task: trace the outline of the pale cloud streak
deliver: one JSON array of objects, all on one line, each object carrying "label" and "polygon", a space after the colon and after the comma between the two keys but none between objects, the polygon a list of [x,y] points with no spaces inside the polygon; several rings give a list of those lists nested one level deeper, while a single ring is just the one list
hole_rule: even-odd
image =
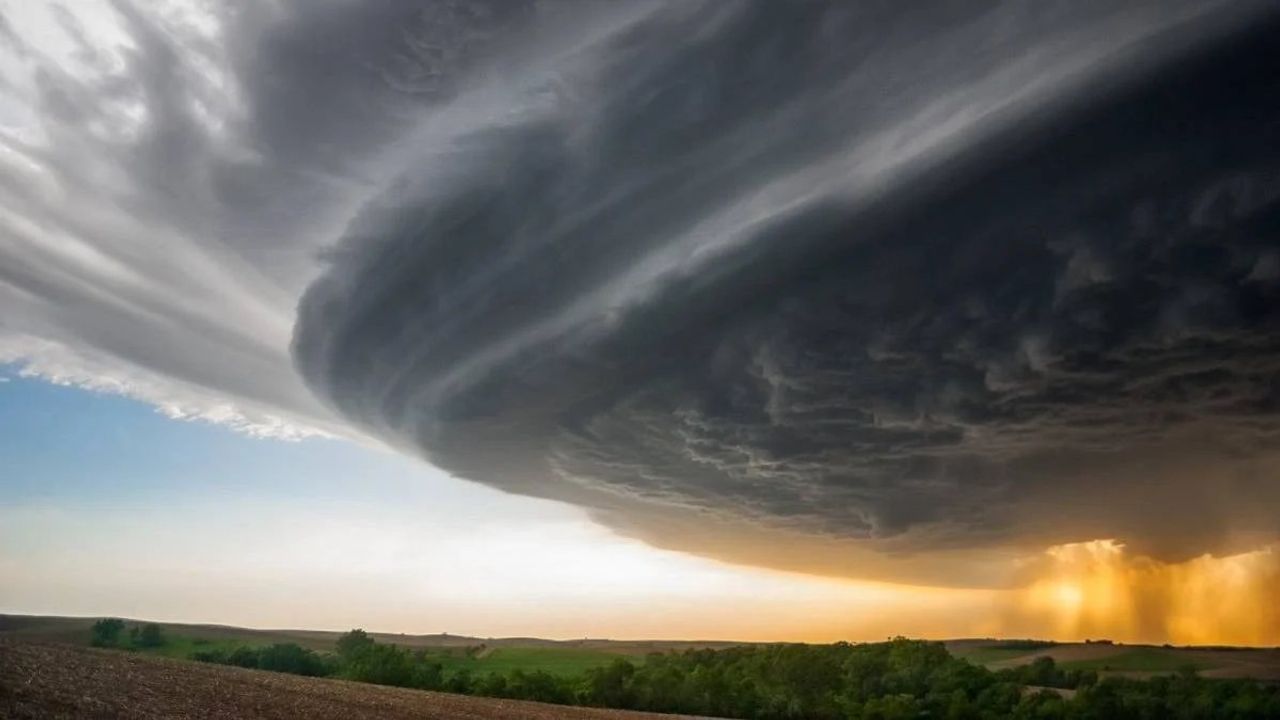
[{"label": "pale cloud streak", "polygon": [[515,5],[435,3],[419,7],[397,4],[371,8],[348,2],[208,3],[138,3],[122,0],[110,3],[34,2],[0,6],[0,130],[0,361],[18,364],[25,375],[133,397],[153,404],[170,417],[220,423],[253,435],[292,438],[316,434],[352,434],[300,382],[287,353],[297,299],[317,269],[316,256],[339,234],[348,217],[379,184],[383,152],[404,131],[414,110],[448,95],[455,78],[505,22],[520,15]]},{"label": "pale cloud streak", "polygon": [[[264,162],[236,130],[245,110],[222,47],[216,42],[214,18],[176,11],[142,17],[130,5],[25,5],[5,9],[6,25],[16,40],[4,55],[5,94],[0,156],[0,359],[20,365],[22,374],[145,400],[171,417],[223,423],[256,436],[297,437],[340,428],[293,377],[285,352],[297,280],[235,247],[227,224],[238,210],[219,196],[216,175],[220,168]],[[306,249],[294,241],[292,253],[297,268]]]}]

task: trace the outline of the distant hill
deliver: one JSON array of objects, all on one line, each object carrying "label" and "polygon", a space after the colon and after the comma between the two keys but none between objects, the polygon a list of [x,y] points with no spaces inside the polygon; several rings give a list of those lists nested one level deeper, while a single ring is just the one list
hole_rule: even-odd
[{"label": "distant hill", "polygon": [[[1050,657],[1064,669],[1093,669],[1100,673],[1138,677],[1176,672],[1183,668],[1193,668],[1206,677],[1233,677],[1280,681],[1280,648],[1184,647],[1141,645],[1105,642],[1077,643],[987,638],[944,641],[951,654],[994,670],[1027,664],[1039,657]],[[612,656],[642,656],[649,653],[701,648],[720,649],[753,643],[726,641],[671,640],[615,640],[595,638],[556,640],[531,637],[488,638],[440,633],[422,635],[372,632],[376,641],[423,649],[483,648],[478,670],[522,668],[575,673],[585,667],[607,663]],[[184,641],[171,645],[164,654],[183,658],[195,643],[262,645],[291,642],[316,651],[331,651],[340,632],[293,629],[255,629],[209,624],[159,623],[167,635]],[[0,614],[0,636],[34,641],[88,645],[91,625],[99,618],[10,615]],[[148,622],[125,618],[129,624]]]},{"label": "distant hill", "polygon": [[[490,638],[448,634],[414,634],[369,632],[377,641],[415,648],[459,648],[483,645],[490,648],[558,648],[592,650],[622,655],[643,655],[653,652],[679,651],[692,648],[722,649],[751,643],[727,641],[677,640],[617,640],[594,638],[557,640],[529,637]],[[292,642],[316,651],[330,651],[343,631],[331,631],[296,629],[255,629],[213,624],[173,623],[159,622],[166,634],[210,641],[232,641],[253,644]],[[10,615],[0,614],[0,635],[39,641],[88,644],[91,626],[100,617],[81,617]],[[120,618],[131,624],[153,622],[145,619]]]},{"label": "distant hill", "polygon": [[952,654],[994,670],[1028,664],[1040,657],[1050,657],[1063,669],[1095,670],[1104,675],[1122,675],[1136,677],[1173,673],[1185,668],[1195,669],[1203,677],[1240,678],[1280,681],[1280,648],[1246,648],[1215,646],[1211,647],[1129,644],[1108,642],[1058,643],[1039,641],[984,639],[948,640],[945,645]]}]

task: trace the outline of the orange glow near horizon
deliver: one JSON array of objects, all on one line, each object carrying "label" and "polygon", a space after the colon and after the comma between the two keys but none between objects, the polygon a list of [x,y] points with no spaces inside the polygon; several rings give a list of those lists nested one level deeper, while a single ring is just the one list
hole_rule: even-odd
[{"label": "orange glow near horizon", "polygon": [[1034,581],[1018,592],[1009,626],[1029,630],[1039,627],[1052,639],[1077,640],[1091,637],[1133,642],[1167,642],[1182,644],[1273,645],[1280,642],[1280,557],[1271,547],[1224,557],[1203,555],[1181,563],[1165,563],[1127,553],[1123,545],[1108,539],[1050,547]]},{"label": "orange glow near horizon", "polygon": [[[381,511],[374,521],[353,504],[345,515],[320,502],[234,506],[232,500],[179,504],[157,500],[148,512],[135,506],[127,517],[94,508],[0,508],[0,577],[0,612],[127,617],[163,621],[341,630],[359,626],[389,632],[565,638],[678,639],[815,642],[880,640],[898,635],[920,638],[1029,637],[1063,641],[1103,638],[1124,642],[1241,645],[1280,645],[1280,553],[1276,546],[1224,557],[1203,556],[1175,564],[1134,555],[1118,542],[1102,540],[1055,546],[1020,564],[1010,558],[1009,573],[1021,570],[1022,582],[1000,588],[949,588],[820,576],[723,563],[622,538],[559,506],[541,505],[542,519],[517,526],[461,516],[422,523],[420,507],[407,502],[399,512]],[[234,534],[199,519],[235,513],[240,521]],[[86,556],[86,546],[103,555]]]}]

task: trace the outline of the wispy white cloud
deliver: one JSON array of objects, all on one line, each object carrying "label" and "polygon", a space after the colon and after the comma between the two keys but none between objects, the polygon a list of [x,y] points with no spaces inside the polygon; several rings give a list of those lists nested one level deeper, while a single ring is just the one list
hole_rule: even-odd
[{"label": "wispy white cloud", "polygon": [[438,3],[370,8],[336,1],[235,4],[117,2],[94,4],[36,1],[0,7],[0,196],[0,357],[21,367],[21,374],[149,401],[169,417],[218,423],[252,435],[283,437],[342,432],[343,424],[318,402],[295,375],[288,350],[297,297],[316,271],[316,257],[379,182],[379,153],[396,138],[412,108],[439,96],[499,19],[482,5]]},{"label": "wispy white cloud", "polygon": [[[75,387],[94,392],[122,395],[151,404],[163,415],[176,420],[206,422],[223,426],[254,437],[297,440],[312,436],[350,435],[343,425],[316,415],[307,415],[244,397],[233,397],[220,391],[158,374],[153,370],[132,365],[117,357],[95,355],[91,349],[75,348],[35,337],[0,334],[0,363],[14,364],[19,377],[40,379],[57,385]],[[0,382],[10,382],[10,377],[0,377]]]}]

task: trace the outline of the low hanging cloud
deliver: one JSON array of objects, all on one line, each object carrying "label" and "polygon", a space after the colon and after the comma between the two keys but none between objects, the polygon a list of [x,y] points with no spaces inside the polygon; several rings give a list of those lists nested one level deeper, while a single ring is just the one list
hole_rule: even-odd
[{"label": "low hanging cloud", "polygon": [[470,85],[422,119],[404,146],[399,179],[363,207],[303,298],[294,338],[295,362],[309,385],[351,422],[460,476],[510,491],[578,503],[615,528],[664,546],[776,566],[925,581],[987,582],[981,564],[1001,553],[1106,537],[1168,561],[1270,543],[1280,526],[1280,145],[1275,12],[1253,3],[999,4],[684,4],[651,5],[595,40],[493,82]]}]

